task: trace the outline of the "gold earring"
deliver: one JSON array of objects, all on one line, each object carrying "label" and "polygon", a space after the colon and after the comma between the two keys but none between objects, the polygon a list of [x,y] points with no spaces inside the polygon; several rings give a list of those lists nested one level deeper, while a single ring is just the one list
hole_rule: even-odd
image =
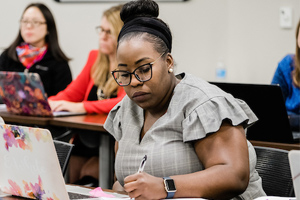
[{"label": "gold earring", "polygon": [[173,68],[169,68],[168,72],[169,70],[169,73],[172,73],[173,72]]}]

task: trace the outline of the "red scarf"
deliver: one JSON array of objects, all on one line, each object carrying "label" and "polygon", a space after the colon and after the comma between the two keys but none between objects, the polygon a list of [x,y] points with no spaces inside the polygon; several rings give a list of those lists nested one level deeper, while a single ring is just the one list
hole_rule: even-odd
[{"label": "red scarf", "polygon": [[45,46],[44,46],[40,48],[36,47],[34,47],[31,45],[26,43],[22,43],[20,46],[16,47],[17,54],[21,63],[28,69],[34,64],[42,59],[47,51],[48,47],[47,43]]}]

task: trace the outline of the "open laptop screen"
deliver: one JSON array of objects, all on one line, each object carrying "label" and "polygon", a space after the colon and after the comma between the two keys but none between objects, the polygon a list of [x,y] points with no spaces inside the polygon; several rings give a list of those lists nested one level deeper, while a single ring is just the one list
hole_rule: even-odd
[{"label": "open laptop screen", "polygon": [[248,128],[247,133],[247,140],[254,140],[271,142],[292,143],[294,142],[293,135],[290,126],[286,110],[282,93],[280,86],[276,85],[250,84],[232,83],[211,82],[226,92],[230,93],[236,98],[244,100],[250,107],[259,119],[254,125]]},{"label": "open laptop screen", "polygon": [[36,73],[14,72],[0,71],[0,96],[3,100],[3,102],[6,106],[7,111],[14,114],[49,117],[54,116],[54,117],[61,116],[82,115],[87,113],[85,112],[78,112],[60,111],[52,112],[49,104],[47,98],[40,76]]},{"label": "open laptop screen", "polygon": [[48,103],[46,94],[42,83],[38,74],[36,73],[7,72],[0,71],[0,95],[6,105],[7,110],[12,113],[17,114],[29,115],[44,116],[52,116],[51,108]]}]

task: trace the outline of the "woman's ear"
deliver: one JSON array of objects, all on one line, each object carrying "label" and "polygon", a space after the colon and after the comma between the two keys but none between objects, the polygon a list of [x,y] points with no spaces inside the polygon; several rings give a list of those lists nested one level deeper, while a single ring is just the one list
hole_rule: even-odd
[{"label": "woman's ear", "polygon": [[168,72],[171,73],[172,73],[174,69],[173,70],[174,66],[174,61],[172,55],[169,53],[167,53],[166,62],[167,62]]}]

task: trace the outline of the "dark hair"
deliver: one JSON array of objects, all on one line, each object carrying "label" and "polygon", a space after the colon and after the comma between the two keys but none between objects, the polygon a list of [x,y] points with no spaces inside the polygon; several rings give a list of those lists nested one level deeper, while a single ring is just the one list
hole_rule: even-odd
[{"label": "dark hair", "polygon": [[300,18],[297,26],[296,29],[296,49],[294,61],[295,61],[295,69],[293,71],[293,78],[292,76],[294,84],[298,87],[300,87],[300,48],[298,43],[299,37],[300,22]]},{"label": "dark hair", "polygon": [[[172,42],[172,35],[169,26],[165,22],[158,18],[159,12],[159,6],[155,1],[151,0],[139,0],[135,1],[131,1],[125,4],[122,9],[120,14],[121,18],[124,23],[124,25],[119,36],[118,40],[118,44],[125,40],[129,40],[130,39],[139,37],[147,41],[152,44],[155,50],[160,53],[167,52],[171,52]],[[155,30],[158,34],[153,33],[153,31],[149,31],[143,30],[145,23],[148,28]],[[131,26],[136,26],[129,31],[127,30],[131,28],[126,27],[127,23]],[[140,29],[139,24],[134,21],[138,19],[142,24]],[[126,32],[123,30],[127,28]],[[161,35],[162,37],[158,36]]]},{"label": "dark hair", "polygon": [[157,18],[159,14],[159,8],[157,3],[151,0],[140,0],[136,1],[131,1],[125,4],[122,9],[120,13],[121,20],[125,23],[130,20],[136,17],[142,17],[140,16],[146,17],[150,17]]},{"label": "dark hair", "polygon": [[[57,61],[69,61],[70,59],[64,54],[59,45],[57,31],[54,18],[51,12],[46,5],[45,5],[41,3],[32,3],[27,6],[23,12],[22,16],[22,18],[25,12],[25,11],[31,7],[37,7],[42,13],[46,21],[48,34],[45,36],[45,40],[48,45],[48,49],[52,54]],[[18,60],[16,53],[16,47],[20,45],[24,41],[21,35],[21,30],[19,30],[17,37],[14,41],[6,50],[8,54],[9,57],[16,61]]]}]

